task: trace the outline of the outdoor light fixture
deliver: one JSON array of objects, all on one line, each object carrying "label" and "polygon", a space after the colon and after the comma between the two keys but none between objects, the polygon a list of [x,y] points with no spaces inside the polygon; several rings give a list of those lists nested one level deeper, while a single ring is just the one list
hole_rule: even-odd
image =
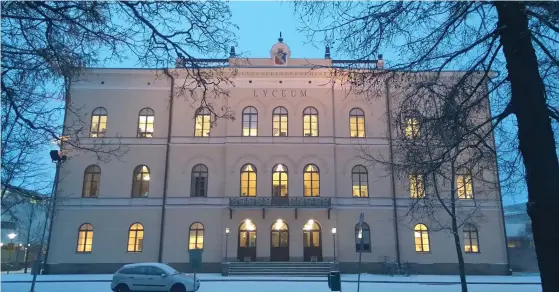
[{"label": "outdoor light fixture", "polygon": [[280,230],[283,226],[283,221],[282,219],[278,219],[276,222],[276,230]]},{"label": "outdoor light fixture", "polygon": [[14,233],[11,233],[7,235],[10,240],[12,240],[16,237],[18,236]]},{"label": "outdoor light fixture", "polygon": [[230,228],[225,228],[225,233],[228,234],[230,233]]},{"label": "outdoor light fixture", "polygon": [[334,234],[335,235],[337,231],[336,227],[333,227],[332,230],[332,234]]}]

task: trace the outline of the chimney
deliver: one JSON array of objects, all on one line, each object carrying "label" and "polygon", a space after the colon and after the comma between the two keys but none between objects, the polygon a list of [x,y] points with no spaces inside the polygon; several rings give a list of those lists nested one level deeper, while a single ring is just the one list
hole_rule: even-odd
[{"label": "chimney", "polygon": [[331,59],[330,49],[329,46],[326,46],[325,51],[325,59]]},{"label": "chimney", "polygon": [[175,67],[178,68],[183,68],[185,65],[185,61],[183,57],[180,57],[176,58],[176,60]]},{"label": "chimney", "polygon": [[235,48],[236,47],[232,46],[231,45],[230,54],[229,58],[234,58],[236,57]]},{"label": "chimney", "polygon": [[384,63],[383,56],[384,55],[380,54],[379,53],[378,58],[376,65],[376,68],[379,69],[384,69]]}]

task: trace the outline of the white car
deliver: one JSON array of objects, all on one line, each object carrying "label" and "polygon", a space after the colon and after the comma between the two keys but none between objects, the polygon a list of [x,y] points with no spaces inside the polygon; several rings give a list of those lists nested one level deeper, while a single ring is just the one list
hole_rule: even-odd
[{"label": "white car", "polygon": [[195,280],[193,276],[179,272],[167,265],[159,263],[138,263],[125,265],[114,274],[111,285],[111,289],[116,292],[143,291],[191,292],[198,291],[200,284],[199,278]]}]

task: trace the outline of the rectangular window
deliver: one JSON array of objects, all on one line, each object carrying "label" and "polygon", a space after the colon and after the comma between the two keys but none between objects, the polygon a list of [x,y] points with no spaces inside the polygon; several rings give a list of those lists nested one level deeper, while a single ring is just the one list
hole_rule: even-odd
[{"label": "rectangular window", "polygon": [[360,138],[365,137],[365,120],[363,116],[351,116],[350,119],[350,137],[354,137]]},{"label": "rectangular window", "polygon": [[287,136],[287,115],[274,115],[273,118],[273,136]]},{"label": "rectangular window", "polygon": [[90,137],[105,137],[107,121],[107,116],[105,115],[93,115],[92,117],[92,121],[91,132]]},{"label": "rectangular window", "polygon": [[139,137],[145,138],[149,138],[153,137],[154,127],[154,116],[139,116]]},{"label": "rectangular window", "polygon": [[93,232],[89,231],[79,231],[78,237],[78,241],[77,252],[91,252],[92,250],[92,244]]},{"label": "rectangular window", "polygon": [[194,188],[194,197],[205,197],[206,195],[206,177],[195,177]]},{"label": "rectangular window", "polygon": [[204,230],[198,230],[194,232],[190,232],[189,243],[189,250],[194,249],[203,249],[204,237]]},{"label": "rectangular window", "polygon": [[458,195],[459,200],[460,199],[472,199],[473,197],[473,187],[472,176],[468,174],[462,174],[456,176],[456,183]]},{"label": "rectangular window", "polygon": [[411,139],[419,137],[420,130],[420,126],[419,119],[415,118],[406,118],[405,121],[405,128],[404,133],[406,138]]},{"label": "rectangular window", "polygon": [[414,232],[415,244],[415,248],[416,252],[430,252],[428,232],[416,231]]},{"label": "rectangular window", "polygon": [[422,175],[409,175],[410,190],[410,194],[411,198],[423,198],[425,195],[424,183]]},{"label": "rectangular window", "polygon": [[318,135],[318,115],[304,115],[303,119],[304,127],[303,132],[304,136],[317,137]]},{"label": "rectangular window", "polygon": [[195,136],[198,137],[209,137],[210,135],[210,115],[208,114],[198,114],[200,115],[196,115],[195,122]]}]

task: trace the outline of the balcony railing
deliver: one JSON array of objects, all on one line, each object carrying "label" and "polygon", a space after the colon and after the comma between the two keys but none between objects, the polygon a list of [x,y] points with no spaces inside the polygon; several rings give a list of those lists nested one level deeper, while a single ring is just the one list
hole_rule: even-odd
[{"label": "balcony railing", "polygon": [[235,198],[229,198],[229,206],[233,208],[248,208],[252,207],[259,208],[331,208],[331,198],[321,198],[317,197],[313,198],[304,198],[300,197],[292,198],[286,198],[274,197],[270,198],[242,197]]}]

